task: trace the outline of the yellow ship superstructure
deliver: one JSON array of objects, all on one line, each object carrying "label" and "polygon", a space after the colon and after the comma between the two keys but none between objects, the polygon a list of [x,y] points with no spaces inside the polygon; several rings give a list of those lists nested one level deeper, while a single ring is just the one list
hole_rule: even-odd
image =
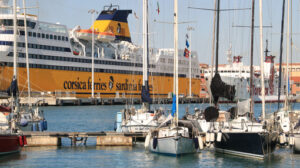
[{"label": "yellow ship superstructure", "polygon": [[[60,94],[72,94],[78,97],[91,97],[92,85],[92,55],[95,57],[95,69],[94,82],[95,96],[114,98],[118,96],[127,98],[134,97],[141,97],[142,81],[142,48],[131,43],[131,39],[127,19],[132,10],[120,10],[116,7],[111,6],[104,8],[92,26],[95,32],[95,52],[92,54],[92,42],[89,38],[91,34],[84,34],[92,31],[84,31],[78,26],[70,31],[63,25],[50,23],[39,21],[33,16],[28,16],[28,39],[31,89],[34,94],[46,93],[51,95]],[[158,49],[150,48],[149,68],[149,76],[150,93],[153,98],[165,98],[173,92],[173,49]],[[13,70],[13,33],[12,24],[13,14],[0,15],[0,25],[2,25],[0,32],[0,90],[5,91],[9,86],[12,78]],[[27,87],[27,78],[26,73],[24,29],[22,22],[24,19],[24,15],[18,15],[18,76],[19,90],[26,95]],[[181,96],[187,96],[189,92],[189,59],[182,56],[179,60],[179,91]],[[192,93],[195,97],[200,95],[200,70],[196,53],[192,59]]]}]

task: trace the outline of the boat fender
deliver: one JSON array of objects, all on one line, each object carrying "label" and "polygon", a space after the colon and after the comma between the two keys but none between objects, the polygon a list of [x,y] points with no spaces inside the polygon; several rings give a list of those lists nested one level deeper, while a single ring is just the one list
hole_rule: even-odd
[{"label": "boat fender", "polygon": [[22,136],[19,136],[19,144],[22,148],[24,145]]},{"label": "boat fender", "polygon": [[220,130],[217,134],[217,142],[221,142],[222,134],[222,132]]},{"label": "boat fender", "polygon": [[210,132],[207,132],[206,135],[205,141],[208,142],[210,141]]},{"label": "boat fender", "polygon": [[25,127],[28,125],[28,120],[23,118],[21,118],[20,122],[20,126]]},{"label": "boat fender", "polygon": [[26,145],[27,145],[27,140],[26,136],[22,136],[23,144]]},{"label": "boat fender", "polygon": [[32,131],[37,131],[37,124],[34,122],[32,125]]},{"label": "boat fender", "polygon": [[198,136],[198,139],[199,149],[203,149],[203,144],[202,137],[200,136]]},{"label": "boat fender", "polygon": [[148,133],[146,137],[144,147],[145,145],[145,149],[147,149],[149,146],[151,135],[151,133]]},{"label": "boat fender", "polygon": [[289,140],[289,145],[293,146],[294,144],[294,135],[290,135]]},{"label": "boat fender", "polygon": [[279,136],[279,142],[281,145],[284,144],[284,134],[282,132]]},{"label": "boat fender", "polygon": [[198,149],[199,147],[199,141],[197,137],[193,139],[195,145],[195,149]]},{"label": "boat fender", "polygon": [[215,140],[215,136],[214,132],[211,132],[210,135],[210,142],[214,142]]},{"label": "boat fender", "polygon": [[40,120],[38,124],[39,131],[43,131],[43,120]]},{"label": "boat fender", "polygon": [[158,139],[157,138],[153,138],[153,149],[156,149],[158,143]]},{"label": "boat fender", "polygon": [[43,120],[43,130],[47,130],[47,120]]}]

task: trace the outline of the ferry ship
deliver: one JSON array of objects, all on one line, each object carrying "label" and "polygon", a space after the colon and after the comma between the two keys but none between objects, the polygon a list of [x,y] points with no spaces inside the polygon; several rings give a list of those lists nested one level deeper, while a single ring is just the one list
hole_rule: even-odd
[{"label": "ferry ship", "polygon": [[[250,66],[244,65],[242,61],[243,56],[234,56],[232,61],[231,49],[227,51],[227,58],[228,64],[224,65],[219,65],[219,73],[223,81],[227,84],[235,86],[236,91],[235,100],[233,101],[239,101],[246,100],[250,98]],[[280,82],[279,77],[279,72],[275,72],[274,61],[275,56],[272,55],[268,55],[269,51],[266,47],[265,54],[264,68],[265,86],[265,101],[269,103],[278,102],[278,83]],[[262,99],[261,92],[261,81],[260,76],[261,74],[259,66],[254,66],[253,69],[254,74],[253,81],[254,89],[253,87],[254,98],[255,103],[261,103]],[[210,68],[204,71],[204,76],[207,82],[207,85],[210,86],[211,66]],[[284,102],[285,98],[285,82],[282,82],[281,94],[279,102]],[[230,101],[225,100],[224,98],[219,101],[222,103],[229,103]],[[295,102],[295,98],[291,95],[290,100]],[[281,81],[285,80],[283,76]]]},{"label": "ferry ship", "polygon": [[[104,6],[102,11],[89,29],[81,29],[79,25],[69,31],[65,25],[46,22],[38,20],[36,16],[31,15],[27,15],[28,39],[31,89],[34,95],[46,94],[53,95],[71,93],[77,97],[84,98],[91,97],[92,87],[92,56],[94,56],[94,85],[95,97],[107,98],[122,97],[140,97],[142,86],[142,47],[132,43],[127,19],[132,10],[122,10],[117,6]],[[149,85],[151,97],[160,98],[164,98],[170,96],[173,91],[173,61],[174,49],[150,48],[149,69]],[[13,15],[8,8],[2,8],[0,18],[0,90],[4,92],[8,88],[12,78],[13,72]],[[24,15],[17,13],[18,33],[17,41],[18,47],[18,74],[19,90],[26,95],[27,85],[25,49]],[[189,93],[189,59],[183,56],[179,58],[179,94],[186,97]],[[200,83],[201,77],[197,54],[193,51],[191,60],[192,64],[191,76],[192,80],[192,94],[195,98],[200,95]],[[92,39],[93,35],[95,39],[95,52],[92,54]],[[0,0],[2,7],[8,6],[8,0]],[[183,49],[178,52],[183,54]]]}]

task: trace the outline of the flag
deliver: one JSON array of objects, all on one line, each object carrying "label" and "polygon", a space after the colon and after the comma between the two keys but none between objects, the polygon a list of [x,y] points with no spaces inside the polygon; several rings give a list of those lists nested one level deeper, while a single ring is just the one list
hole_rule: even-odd
[{"label": "flag", "polygon": [[134,13],[134,17],[137,19],[139,19],[139,18],[136,13],[135,11]]},{"label": "flag", "polygon": [[159,6],[159,2],[157,0],[157,7],[156,11],[158,12],[158,16],[160,12]]},{"label": "flag", "polygon": [[189,43],[187,38],[186,41],[186,48],[189,48]]},{"label": "flag", "polygon": [[172,109],[172,111],[171,116],[172,114],[173,118],[176,112],[176,95],[173,95]]},{"label": "flag", "polygon": [[186,48],[185,47],[184,53],[184,57],[188,58],[190,53],[190,51]]}]

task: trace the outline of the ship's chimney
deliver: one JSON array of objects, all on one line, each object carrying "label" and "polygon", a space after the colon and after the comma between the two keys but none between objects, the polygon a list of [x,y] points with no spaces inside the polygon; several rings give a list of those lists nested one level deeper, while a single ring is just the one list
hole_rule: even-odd
[{"label": "ship's chimney", "polygon": [[109,5],[111,6],[105,6],[103,11],[101,12],[96,20],[92,26],[91,29],[94,27],[95,30],[101,32],[109,32],[113,33],[116,37],[116,40],[127,41],[131,42],[131,38],[127,19],[128,15],[132,13],[132,10],[119,10],[118,6]]}]

